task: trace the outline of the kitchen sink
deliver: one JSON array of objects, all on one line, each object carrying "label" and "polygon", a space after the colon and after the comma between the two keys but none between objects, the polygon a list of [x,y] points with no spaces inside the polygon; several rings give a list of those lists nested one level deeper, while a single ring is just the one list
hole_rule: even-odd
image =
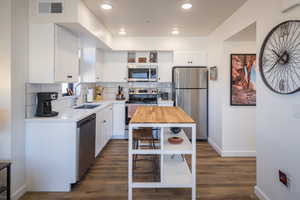
[{"label": "kitchen sink", "polygon": [[86,105],[82,105],[74,108],[75,109],[93,109],[98,107],[102,104],[84,104]]}]

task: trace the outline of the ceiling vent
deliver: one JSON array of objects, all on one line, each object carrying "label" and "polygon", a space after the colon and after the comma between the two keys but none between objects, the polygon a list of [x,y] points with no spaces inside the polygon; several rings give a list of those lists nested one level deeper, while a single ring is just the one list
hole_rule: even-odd
[{"label": "ceiling vent", "polygon": [[63,12],[63,0],[39,0],[38,6],[38,10],[39,14],[62,14]]}]

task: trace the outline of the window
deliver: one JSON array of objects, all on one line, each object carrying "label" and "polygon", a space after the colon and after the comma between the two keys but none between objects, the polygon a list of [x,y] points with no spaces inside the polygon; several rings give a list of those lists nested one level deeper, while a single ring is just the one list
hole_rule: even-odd
[{"label": "window", "polygon": [[74,92],[73,91],[73,83],[62,83],[62,88],[61,86],[62,90],[62,96],[73,96]]}]

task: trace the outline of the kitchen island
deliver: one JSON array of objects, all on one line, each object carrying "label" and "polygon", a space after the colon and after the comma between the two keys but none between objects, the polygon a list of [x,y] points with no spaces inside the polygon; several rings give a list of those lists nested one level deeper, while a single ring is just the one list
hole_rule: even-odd
[{"label": "kitchen island", "polygon": [[[192,200],[196,199],[196,122],[180,108],[178,107],[141,106],[136,111],[129,124],[129,145],[128,168],[128,200],[133,200],[133,188],[192,188]],[[160,158],[160,180],[157,182],[133,182],[133,159],[134,155],[158,155]],[[151,149],[133,149],[133,129],[144,128],[147,127],[160,129],[159,144],[159,148]],[[175,135],[170,130],[171,127],[190,128],[192,133],[191,142],[182,129],[176,136],[182,138],[183,140],[181,144],[170,144],[167,140]],[[191,155],[191,170],[187,162],[184,155]]]}]

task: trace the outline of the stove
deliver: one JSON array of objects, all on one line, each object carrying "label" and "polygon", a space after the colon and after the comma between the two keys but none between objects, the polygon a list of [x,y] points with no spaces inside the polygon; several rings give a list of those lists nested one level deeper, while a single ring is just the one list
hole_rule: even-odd
[{"label": "stove", "polygon": [[127,126],[129,122],[136,110],[139,106],[157,106],[158,92],[159,91],[155,88],[130,88],[129,91],[129,97],[127,102],[126,103],[126,124]]},{"label": "stove", "polygon": [[130,104],[146,104],[157,105],[158,92],[156,88],[130,88],[129,91],[129,98],[127,103]]}]

